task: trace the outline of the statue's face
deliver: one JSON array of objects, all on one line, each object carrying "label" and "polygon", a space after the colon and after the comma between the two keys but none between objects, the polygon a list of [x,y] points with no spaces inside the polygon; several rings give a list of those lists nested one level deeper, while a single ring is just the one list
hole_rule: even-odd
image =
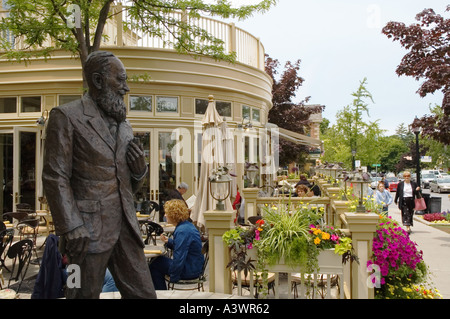
[{"label": "statue's face", "polygon": [[121,61],[115,57],[110,60],[110,70],[108,76],[103,76],[103,81],[104,85],[100,91],[96,101],[100,108],[109,116],[115,118],[117,122],[122,122],[126,117],[126,107],[123,99],[125,95],[129,90],[126,81],[127,77],[125,69]]},{"label": "statue's face", "polygon": [[126,82],[127,78],[126,70],[125,70],[124,66],[120,60],[116,58],[112,58],[110,61],[110,69],[109,76],[105,80],[105,84],[110,87],[108,88],[115,93],[119,95],[123,98],[128,91],[129,93],[129,89]]}]

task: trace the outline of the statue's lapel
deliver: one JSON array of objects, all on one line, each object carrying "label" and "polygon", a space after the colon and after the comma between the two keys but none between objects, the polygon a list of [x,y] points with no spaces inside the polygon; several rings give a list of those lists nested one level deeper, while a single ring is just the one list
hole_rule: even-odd
[{"label": "statue's lapel", "polygon": [[133,134],[131,126],[128,120],[125,120],[119,124],[118,129],[116,143],[117,154],[126,153],[128,145],[130,141],[133,136]]},{"label": "statue's lapel", "polygon": [[93,128],[97,133],[106,143],[114,152],[115,150],[116,144],[105,122],[101,116],[97,107],[94,103],[91,98],[85,95],[82,99],[84,110],[84,114],[89,117],[90,117],[89,122]]}]

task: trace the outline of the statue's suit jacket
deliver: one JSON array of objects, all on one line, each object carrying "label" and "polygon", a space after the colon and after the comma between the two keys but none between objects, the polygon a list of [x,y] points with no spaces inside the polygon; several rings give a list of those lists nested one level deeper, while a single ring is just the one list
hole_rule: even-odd
[{"label": "statue's suit jacket", "polygon": [[89,96],[85,95],[82,99],[54,108],[50,113],[46,131],[43,176],[43,186],[54,222],[57,235],[62,235],[80,226],[84,225],[90,233],[89,253],[99,253],[111,249],[118,239],[121,228],[128,224],[138,245],[144,247],[134,206],[133,192],[141,186],[141,182],[133,177],[126,161],[126,155],[128,144],[133,138],[132,128],[128,121],[121,122],[118,128],[116,141],[112,136],[107,125],[102,117],[98,108]]}]

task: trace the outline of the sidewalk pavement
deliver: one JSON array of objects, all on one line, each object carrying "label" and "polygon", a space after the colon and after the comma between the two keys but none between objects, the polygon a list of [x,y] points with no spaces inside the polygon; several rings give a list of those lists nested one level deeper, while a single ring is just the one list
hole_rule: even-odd
[{"label": "sidewalk pavement", "polygon": [[[426,224],[419,216],[415,215],[411,234],[410,235],[411,240],[417,243],[418,249],[423,251],[423,258],[431,273],[431,278],[434,285],[440,292],[444,299],[450,299],[450,234]],[[397,206],[393,204],[389,208],[389,215],[401,225],[401,213]]]}]

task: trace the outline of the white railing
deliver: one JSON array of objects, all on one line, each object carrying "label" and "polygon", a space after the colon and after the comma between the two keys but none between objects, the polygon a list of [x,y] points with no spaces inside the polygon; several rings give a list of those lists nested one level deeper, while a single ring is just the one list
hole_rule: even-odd
[{"label": "white railing", "polygon": [[[180,12],[172,12],[167,15],[176,20],[184,20],[191,24],[199,27],[203,29],[213,36],[223,41],[226,54],[236,51],[236,61],[262,70],[264,70],[264,48],[259,39],[247,32],[235,26],[234,23],[227,23],[206,17],[192,19]],[[146,48],[165,49],[174,50],[173,44],[177,31],[175,27],[166,30],[162,36],[156,36],[143,32],[136,26],[138,22],[132,21],[127,13],[126,7],[118,5],[112,8],[113,18],[108,20],[105,26],[103,34],[103,45],[112,46],[124,46]],[[14,43],[13,48],[18,50],[26,48],[22,37],[13,39]],[[42,46],[49,46],[53,43],[49,38]],[[6,15],[7,11],[0,11],[0,17]],[[124,28],[124,24],[128,26]]]},{"label": "white railing", "polygon": [[[221,40],[224,44],[225,53],[236,52],[236,60],[241,63],[264,70],[264,48],[259,39],[244,30],[237,27],[232,23],[227,23],[206,17],[194,18],[190,18],[181,12],[172,12],[167,16],[175,20],[184,20],[188,23],[203,29],[216,38]],[[166,30],[162,37],[157,37],[139,30],[136,26],[136,22],[132,21],[128,15],[125,7],[117,6],[112,9],[116,12],[122,12],[122,14],[116,14],[114,19],[109,21],[105,28],[106,37],[104,43],[106,45],[130,46],[135,47],[163,49],[174,49],[173,45],[177,31],[175,27]],[[124,24],[130,27],[126,30],[122,29]],[[200,40],[196,39],[196,44],[200,44]]]},{"label": "white railing", "polygon": [[[214,37],[223,41],[226,54],[236,51],[236,61],[264,70],[264,48],[258,39],[249,33],[237,27],[232,23],[227,23],[206,17],[195,18],[183,17],[183,12],[174,12],[169,14],[169,17],[178,20],[185,19],[187,23],[198,27],[206,31]],[[136,28],[132,28],[124,34],[123,45],[135,46],[139,47],[150,48],[173,49],[174,35],[178,32],[174,27],[166,30],[163,37],[155,37],[149,34],[144,33]],[[117,30],[110,30],[116,35],[111,38],[120,37],[121,31],[119,27],[122,24],[120,20],[131,26],[136,24],[128,17],[126,9],[121,16],[117,15],[115,25]],[[115,44],[120,45],[120,38]],[[199,44],[200,42],[197,38],[195,43]],[[120,10],[119,6],[113,10]]]}]

